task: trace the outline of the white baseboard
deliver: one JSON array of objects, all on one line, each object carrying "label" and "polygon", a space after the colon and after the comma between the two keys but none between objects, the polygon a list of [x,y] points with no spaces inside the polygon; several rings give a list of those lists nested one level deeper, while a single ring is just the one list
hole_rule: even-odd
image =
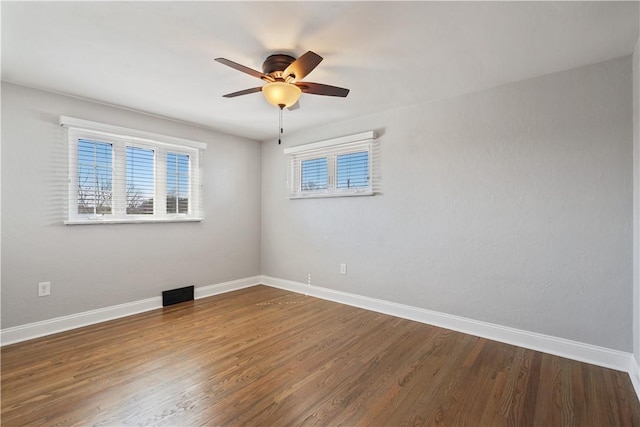
[{"label": "white baseboard", "polygon": [[102,322],[151,310],[162,307],[162,297],[154,297],[146,299],[65,316],[4,329],[0,333],[0,341],[2,346],[32,339]]},{"label": "white baseboard", "polygon": [[[4,329],[0,330],[0,345],[7,345],[81,327],[132,315],[162,307],[162,298],[160,296],[74,314]],[[260,283],[261,276],[252,277],[194,288],[195,299],[198,299],[256,285]]]},{"label": "white baseboard", "polygon": [[303,283],[266,276],[262,276],[262,283],[266,285],[312,296],[407,319],[505,343],[560,356],[575,360],[631,373],[631,366],[632,354],[620,351],[551,336],[488,323],[420,308],[362,296],[311,285]]},{"label": "white baseboard", "polygon": [[638,360],[632,354],[631,370],[630,368],[629,374],[637,396],[640,400],[640,365]]},{"label": "white baseboard", "polygon": [[237,290],[258,285],[262,283],[261,281],[262,277],[260,275],[231,281],[200,287],[195,288],[195,299],[199,299]]},{"label": "white baseboard", "polygon": [[[298,282],[266,276],[256,276],[195,288],[195,300],[261,284],[403,318],[453,330],[497,341],[543,352],[612,369],[628,372],[637,395],[640,399],[640,366],[633,354],[547,335],[540,334],[415,307],[348,293]],[[0,345],[6,345],[144,312],[162,307],[161,296],[146,299],[4,329],[0,331]]]}]

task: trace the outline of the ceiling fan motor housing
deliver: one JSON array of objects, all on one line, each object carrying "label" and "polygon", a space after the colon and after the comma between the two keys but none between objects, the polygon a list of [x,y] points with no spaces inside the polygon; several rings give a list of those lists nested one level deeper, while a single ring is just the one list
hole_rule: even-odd
[{"label": "ceiling fan motor housing", "polygon": [[[263,64],[262,69],[264,74],[270,75],[274,74],[274,77],[282,78],[281,74],[289,65],[295,61],[295,58],[289,55],[283,54],[274,54],[267,57]],[[279,75],[276,75],[277,71]]]}]

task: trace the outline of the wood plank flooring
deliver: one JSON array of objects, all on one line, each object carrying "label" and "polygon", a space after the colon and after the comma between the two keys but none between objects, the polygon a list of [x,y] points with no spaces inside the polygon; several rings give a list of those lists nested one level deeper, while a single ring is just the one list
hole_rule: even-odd
[{"label": "wood plank flooring", "polygon": [[1,426],[125,426],[132,425],[211,426],[360,425],[383,426],[640,426],[640,406],[627,373],[607,369],[414,322],[263,286],[257,286],[1,348]]}]

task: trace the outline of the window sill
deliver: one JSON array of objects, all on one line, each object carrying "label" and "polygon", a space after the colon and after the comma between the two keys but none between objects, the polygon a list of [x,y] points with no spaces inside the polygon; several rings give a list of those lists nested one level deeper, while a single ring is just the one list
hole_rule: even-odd
[{"label": "window sill", "polygon": [[161,219],[157,218],[151,218],[149,219],[80,219],[64,221],[64,225],[95,225],[118,224],[131,224],[154,223],[166,223],[189,222],[202,222],[205,218],[165,218]]},{"label": "window sill", "polygon": [[294,194],[289,196],[289,199],[293,200],[294,199],[326,198],[348,197],[367,196],[373,196],[375,192],[371,191],[363,191],[359,192],[340,192],[308,193]]}]

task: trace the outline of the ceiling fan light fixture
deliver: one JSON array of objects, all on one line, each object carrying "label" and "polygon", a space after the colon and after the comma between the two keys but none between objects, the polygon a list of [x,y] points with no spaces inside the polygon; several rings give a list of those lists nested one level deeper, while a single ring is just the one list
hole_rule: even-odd
[{"label": "ceiling fan light fixture", "polygon": [[278,81],[274,82],[271,82],[262,87],[262,92],[266,100],[272,105],[277,107],[286,108],[295,104],[298,100],[302,92],[300,88],[294,84]]}]

